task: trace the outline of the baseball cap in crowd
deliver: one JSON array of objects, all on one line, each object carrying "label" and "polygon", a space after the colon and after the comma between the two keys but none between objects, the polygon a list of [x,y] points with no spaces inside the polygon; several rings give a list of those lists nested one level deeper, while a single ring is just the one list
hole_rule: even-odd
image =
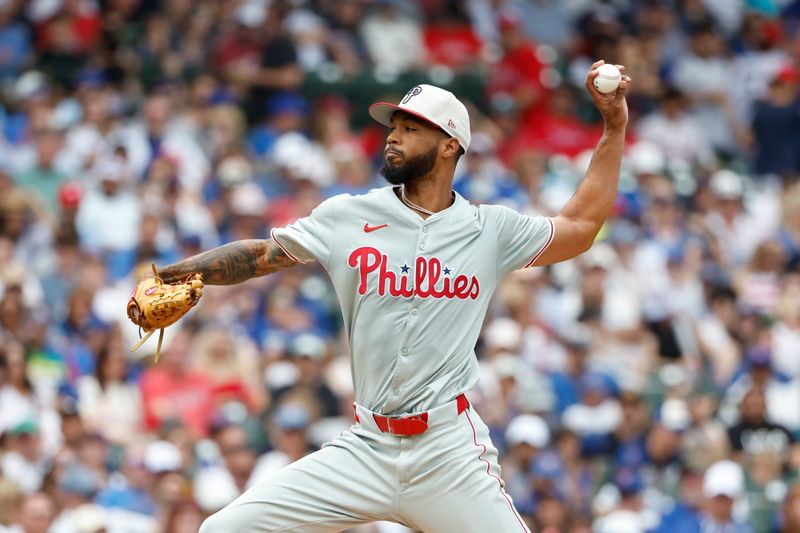
[{"label": "baseball cap in crowd", "polygon": [[479,131],[471,138],[471,156],[486,155],[492,155],[496,150],[496,143],[490,136],[483,132]]},{"label": "baseball cap in crowd", "polygon": [[253,166],[247,158],[239,155],[232,155],[221,160],[217,169],[217,174],[220,184],[226,187],[233,187],[251,181],[254,174]]},{"label": "baseball cap in crowd", "polygon": [[691,415],[685,401],[677,398],[668,398],[662,404],[660,410],[660,421],[663,426],[672,431],[684,431],[691,425]]},{"label": "baseball cap in crowd", "polygon": [[307,409],[301,405],[296,403],[287,403],[278,408],[274,414],[273,419],[276,425],[284,431],[305,429],[310,423],[310,416]]},{"label": "baseball cap in crowd", "polygon": [[289,113],[304,116],[308,114],[309,108],[308,102],[301,96],[295,93],[289,92],[282,92],[268,99],[266,106],[266,111],[269,116],[280,114]]},{"label": "baseball cap in crowd", "polygon": [[99,69],[90,67],[84,69],[78,73],[75,79],[75,85],[84,89],[98,89],[106,86],[107,80],[105,73]]},{"label": "baseball cap in crowd", "polygon": [[565,474],[564,464],[563,461],[556,451],[550,450],[545,450],[535,458],[534,462],[531,469],[531,473],[538,478],[550,480],[557,479]]},{"label": "baseball cap in crowd", "polygon": [[568,348],[582,352],[587,350],[590,348],[592,339],[592,333],[589,327],[579,323],[571,323],[560,332],[558,338],[561,343]]},{"label": "baseball cap in crowd", "polygon": [[607,271],[613,268],[619,261],[617,253],[612,246],[605,242],[598,242],[582,255],[582,261],[586,268],[591,269],[601,269]]},{"label": "baseball cap in crowd", "polygon": [[267,211],[268,203],[266,196],[260,186],[252,182],[245,182],[235,187],[229,199],[229,203],[231,211],[234,215],[247,216],[264,217]]},{"label": "baseball cap in crowd", "polygon": [[288,348],[289,354],[295,357],[308,357],[312,359],[320,359],[325,355],[326,347],[325,340],[320,336],[314,333],[308,332],[297,334],[289,343]]},{"label": "baseball cap in crowd", "polygon": [[705,472],[703,482],[703,495],[707,498],[713,498],[717,496],[726,496],[732,499],[736,499],[743,494],[745,486],[744,474],[741,467],[736,463],[730,460],[722,460],[711,465]]},{"label": "baseball cap in crowd", "polygon": [[488,349],[493,349],[497,348],[509,351],[513,351],[517,349],[522,339],[523,332],[521,327],[518,322],[510,318],[500,317],[495,319],[486,327],[483,338]]},{"label": "baseball cap in crowd", "polygon": [[592,530],[596,533],[642,533],[646,530],[643,521],[642,514],[628,509],[616,509],[594,522]]},{"label": "baseball cap in crowd", "polygon": [[400,110],[422,119],[440,128],[450,136],[457,139],[466,153],[470,144],[471,136],[469,116],[466,107],[451,92],[432,85],[422,84],[411,88],[397,105],[385,102],[379,102],[372,104],[369,108],[369,113],[377,122],[389,127],[391,118],[396,111]]},{"label": "baseball cap in crowd", "polygon": [[78,182],[70,180],[70,181],[65,182],[58,188],[58,201],[62,209],[77,209],[82,198],[83,190]]},{"label": "baseball cap in crowd", "polygon": [[13,425],[7,432],[8,434],[14,436],[33,435],[39,432],[39,422],[34,418],[26,418]]},{"label": "baseball cap in crowd", "polygon": [[624,467],[619,469],[618,469],[613,478],[614,484],[622,494],[635,494],[641,492],[644,487],[644,485],[641,474],[636,468]]},{"label": "baseball cap in crowd", "polygon": [[155,441],[148,444],[145,449],[143,462],[146,469],[154,473],[173,472],[181,469],[183,461],[180,450],[172,442],[163,441]]},{"label": "baseball cap in crowd", "polygon": [[619,246],[634,245],[639,242],[641,233],[640,228],[636,224],[625,219],[619,219],[614,221],[609,232],[609,241],[612,245]]},{"label": "baseball cap in crowd", "polygon": [[546,447],[549,443],[550,439],[550,432],[548,427],[544,420],[535,415],[529,414],[523,414],[517,416],[511,420],[505,433],[505,439],[508,446],[514,446],[518,444],[525,443],[535,448],[541,449]]},{"label": "baseball cap in crowd", "polygon": [[744,190],[743,182],[739,174],[729,169],[721,169],[712,174],[709,183],[710,190],[716,196],[722,199],[738,199],[742,197]]},{"label": "baseball cap in crowd", "polygon": [[630,148],[627,152],[626,163],[634,174],[640,175],[659,174],[663,172],[666,166],[666,158],[661,148],[657,145],[653,143],[645,141],[639,141]]},{"label": "baseball cap in crowd", "polygon": [[769,347],[761,346],[753,346],[746,351],[746,359],[751,367],[767,367],[771,366],[771,351]]},{"label": "baseball cap in crowd", "polygon": [[797,67],[790,63],[788,63],[778,70],[773,79],[773,81],[777,81],[788,84],[796,84],[800,83],[800,71]]},{"label": "baseball cap in crowd", "polygon": [[267,13],[266,7],[261,2],[253,1],[245,1],[237,9],[235,13],[235,18],[238,23],[248,28],[258,28],[264,21],[266,19]]},{"label": "baseball cap in crowd", "polygon": [[67,467],[58,482],[58,488],[65,493],[78,495],[84,498],[91,498],[100,490],[100,482],[97,476],[89,467],[79,464],[72,464]]},{"label": "baseball cap in crowd", "polygon": [[583,375],[580,380],[579,384],[579,388],[582,394],[587,394],[594,393],[604,395],[608,394],[610,391],[610,387],[606,378],[601,374],[589,372]]},{"label": "baseball cap in crowd", "polygon": [[79,506],[73,510],[70,516],[70,521],[76,533],[98,533],[106,531],[107,521],[105,510],[99,505],[95,503],[88,503]]},{"label": "baseball cap in crowd", "polygon": [[13,88],[13,94],[18,101],[23,101],[31,99],[39,99],[45,97],[50,91],[49,81],[43,73],[39,71],[28,71],[17,78]]},{"label": "baseball cap in crowd", "polygon": [[91,172],[97,182],[103,181],[107,181],[119,183],[125,180],[127,169],[125,163],[116,158],[106,158],[100,160],[92,167]]},{"label": "baseball cap in crowd", "polygon": [[194,477],[192,491],[194,499],[201,509],[209,513],[217,511],[235,499],[240,493],[229,471],[220,465],[207,468],[202,468],[198,470]]},{"label": "baseball cap in crowd", "polygon": [[519,16],[515,13],[510,11],[503,11],[498,17],[498,26],[501,31],[504,31],[516,29],[520,26],[520,20]]},{"label": "baseball cap in crowd", "polygon": [[522,372],[524,364],[519,357],[509,352],[504,351],[497,354],[491,361],[491,368],[499,379],[511,378],[519,378]]}]

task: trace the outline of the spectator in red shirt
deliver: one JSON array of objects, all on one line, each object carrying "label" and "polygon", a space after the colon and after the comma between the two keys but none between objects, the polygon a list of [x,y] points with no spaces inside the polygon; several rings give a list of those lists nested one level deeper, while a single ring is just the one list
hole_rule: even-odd
[{"label": "spectator in red shirt", "polygon": [[246,114],[254,125],[264,117],[265,103],[282,91],[293,91],[299,89],[304,80],[304,74],[297,61],[297,51],[292,41],[283,29],[284,20],[287,14],[284,3],[277,3],[267,8],[254,3],[245,3],[236,10],[237,25],[226,35],[222,37],[215,50],[214,56],[216,67],[223,73],[223,77],[239,97],[247,100],[245,108]]},{"label": "spectator in red shirt", "polygon": [[533,149],[546,154],[562,154],[573,157],[595,145],[602,135],[602,126],[587,124],[581,121],[574,113],[577,104],[575,96],[571,88],[563,85],[552,92],[551,102],[547,109],[534,120],[520,121],[518,132],[509,138],[503,155],[509,160],[513,161],[517,154],[526,150]]},{"label": "spectator in red shirt", "polygon": [[78,0],[67,0],[56,14],[41,24],[38,29],[38,47],[42,50],[57,51],[63,53],[88,53],[95,47],[100,36],[101,22],[99,11],[92,4]]},{"label": "spectator in red shirt", "polygon": [[267,404],[266,393],[260,381],[260,374],[258,364],[258,352],[255,346],[244,339],[235,337],[226,327],[213,325],[197,335],[192,346],[194,369],[201,374],[207,376],[211,385],[214,404],[218,408],[229,402],[241,402],[253,412],[260,412]]},{"label": "spectator in red shirt", "polygon": [[162,354],[160,362],[146,370],[141,376],[141,392],[145,414],[145,425],[147,430],[157,430],[165,421],[178,420],[196,437],[205,436],[208,431],[210,419],[213,415],[213,393],[211,381],[207,375],[190,370],[189,361],[189,343],[192,335],[187,330],[175,329],[167,333],[169,344]]},{"label": "spectator in red shirt", "polygon": [[92,4],[78,0],[66,0],[60,10],[36,27],[37,46],[41,52],[40,64],[42,69],[63,85],[70,86],[76,75],[98,43],[101,31],[101,20],[99,11]]},{"label": "spectator in red shirt", "polygon": [[458,71],[465,70],[469,65],[473,65],[481,56],[482,42],[471,26],[467,15],[461,3],[448,0],[440,2],[430,10],[428,18],[429,24],[425,27],[423,36],[429,63],[447,66]]},{"label": "spectator in red shirt", "polygon": [[500,42],[504,52],[500,61],[493,66],[487,88],[487,95],[490,100],[500,103],[499,100],[510,100],[520,112],[523,123],[535,120],[537,115],[546,108],[548,97],[547,90],[543,85],[541,79],[544,66],[536,55],[536,44],[525,36],[521,27],[519,18],[511,13],[503,13],[499,16]]}]

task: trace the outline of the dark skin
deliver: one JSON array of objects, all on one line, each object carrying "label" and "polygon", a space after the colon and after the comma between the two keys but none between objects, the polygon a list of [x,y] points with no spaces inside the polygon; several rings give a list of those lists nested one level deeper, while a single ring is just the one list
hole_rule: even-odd
[{"label": "dark skin", "polygon": [[[631,79],[625,75],[616,92],[601,94],[592,85],[598,67],[605,63],[601,60],[594,63],[585,80],[585,86],[604,119],[604,134],[597,146],[585,178],[572,198],[552,220],[555,229],[553,242],[538,259],[535,264],[540,266],[566,260],[576,256],[590,248],[597,234],[610,213],[615,199],[628,115],[625,93]],[[392,119],[384,153],[387,166],[402,166],[407,159],[424,154],[435,148],[437,154],[436,161],[431,171],[405,185],[406,197],[415,204],[433,212],[444,210],[452,204],[452,183],[460,149],[458,140],[448,136],[438,127],[405,112],[396,112]],[[196,272],[202,274],[204,283],[211,285],[228,285],[240,283],[254,277],[266,275],[297,264],[272,239],[236,241],[202,253],[166,267],[159,272],[165,283],[174,283],[183,281]],[[426,218],[427,214],[419,212],[420,217]],[[618,65],[623,74],[625,67]]]},{"label": "dark skin", "polygon": [[183,281],[196,272],[202,274],[204,283],[211,285],[227,285],[238,284],[251,278],[266,275],[297,264],[271,239],[253,239],[236,241],[201,253],[164,268],[158,272],[165,283],[174,283]]},{"label": "dark skin", "polygon": [[[405,185],[406,197],[412,202],[433,212],[444,210],[452,204],[452,181],[460,149],[458,140],[447,135],[439,128],[423,120],[402,111],[393,114],[384,152],[387,166],[401,166],[407,158],[416,156],[430,151],[432,146],[437,148],[436,163],[430,172]],[[424,219],[429,215],[419,213]]]}]

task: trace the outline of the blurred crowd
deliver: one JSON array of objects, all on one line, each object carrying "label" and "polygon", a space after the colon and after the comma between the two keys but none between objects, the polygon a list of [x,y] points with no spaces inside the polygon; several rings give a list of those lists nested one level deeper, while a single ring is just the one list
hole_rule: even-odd
[{"label": "blurred crowd", "polygon": [[[194,533],[203,519],[278,468],[313,451],[351,425],[353,390],[338,302],[321,267],[309,264],[232,287],[209,287],[197,308],[167,332],[161,361],[153,364],[154,338],[132,354],[139,333],[124,316],[129,293],[153,261],[161,266],[233,239],[259,238],[307,213],[326,197],[378,188],[384,128],[363,120],[366,104],[378,99],[399,100],[413,78],[453,89],[464,80],[479,80],[478,90],[468,95],[474,141],[458,168],[454,188],[473,203],[500,203],[533,215],[556,215],[584,174],[603,126],[582,84],[594,59],[623,64],[634,81],[627,95],[631,119],[615,213],[590,251],[573,261],[514,273],[495,295],[477,349],[482,378],[469,397],[495,434],[507,490],[529,525],[540,533],[800,532],[800,0],[0,0],[0,532],[31,533]],[[398,526],[373,523],[358,532],[408,531]]]}]

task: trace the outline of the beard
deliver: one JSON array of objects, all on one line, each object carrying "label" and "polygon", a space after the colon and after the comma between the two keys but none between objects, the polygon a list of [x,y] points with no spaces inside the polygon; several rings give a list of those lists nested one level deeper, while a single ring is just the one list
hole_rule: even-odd
[{"label": "beard", "polygon": [[381,175],[392,185],[399,185],[411,183],[430,173],[435,166],[437,154],[437,148],[435,147],[429,151],[404,160],[404,162],[398,165],[391,165],[385,158],[383,166],[380,171]]}]

